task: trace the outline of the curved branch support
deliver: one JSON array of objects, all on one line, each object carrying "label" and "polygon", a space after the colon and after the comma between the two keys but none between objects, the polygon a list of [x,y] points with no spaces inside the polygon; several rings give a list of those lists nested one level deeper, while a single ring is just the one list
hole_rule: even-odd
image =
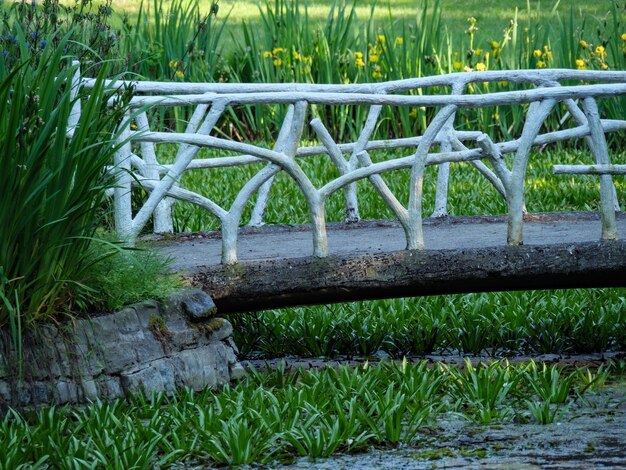
[{"label": "curved branch support", "polygon": [[489,158],[499,179],[501,185],[503,186],[505,200],[510,190],[511,178],[511,172],[506,165],[506,163],[502,153],[487,134],[480,134],[482,135],[475,140],[483,151],[484,155]]},{"label": "curved branch support", "polygon": [[510,188],[507,200],[509,211],[508,219],[507,242],[510,245],[519,245],[523,244],[523,216],[525,204],[524,199],[524,183],[529,154],[532,146],[544,122],[556,103],[555,99],[548,99],[544,101],[531,103],[519,142],[519,146],[516,152],[511,173]]},{"label": "curved branch support", "polygon": [[[329,156],[339,171],[340,175],[347,175],[350,171],[350,163],[346,161],[341,150],[332,137],[322,122],[319,118],[314,118],[310,124],[313,129],[325,148]],[[344,199],[345,203],[344,216],[344,223],[352,223],[359,220],[358,207],[358,202],[356,188],[356,184],[352,183],[344,188]]]},{"label": "curved branch support", "polygon": [[458,108],[456,105],[448,105],[442,108],[425,131],[423,138],[418,146],[413,158],[413,164],[411,173],[409,202],[408,207],[408,218],[409,226],[406,232],[407,238],[407,249],[411,250],[424,248],[422,221],[422,211],[423,177],[429,150],[435,141],[439,133],[450,117],[453,116]]},{"label": "curved branch support", "polygon": [[[608,149],[599,114],[596,102],[592,97],[584,98],[583,105],[584,112],[587,119],[590,130],[590,137],[592,144],[591,149],[593,153],[597,164],[601,164],[606,165],[610,164]],[[602,240],[617,240],[617,234],[615,212],[614,187],[611,174],[604,174],[600,176],[600,193],[601,199],[600,210],[602,225]]]},{"label": "curved branch support", "polygon": [[[236,245],[238,228],[244,208],[256,191],[266,182],[281,170],[285,170],[295,181],[303,192],[309,208],[313,232],[314,256],[327,256],[328,250],[323,204],[323,199],[302,170],[295,162],[295,154],[303,129],[307,106],[307,101],[300,101],[293,107],[292,116],[283,126],[289,130],[285,135],[283,157],[268,165],[247,182],[238,194],[222,226],[222,264],[232,264],[237,262]],[[263,154],[256,155],[262,158]]]},{"label": "curved branch support", "polygon": [[[408,210],[401,204],[389,188],[380,174],[374,174],[368,177],[368,178],[380,195],[384,201],[398,219],[402,226],[407,240],[411,237],[411,226],[409,222]],[[372,165],[372,162],[367,151],[362,151],[357,156],[362,167],[368,167]]]},{"label": "curved branch support", "polygon": [[[258,191],[257,198],[250,217],[249,226],[258,227],[264,225],[264,216],[267,206],[272,185],[274,180],[274,175],[262,184]],[[275,144],[273,150],[282,154],[288,145],[294,117],[294,105],[289,105],[288,109]]]},{"label": "curved branch support", "polygon": [[[502,196],[506,201],[507,197],[507,192],[503,183],[499,177],[492,171],[480,160],[472,160],[468,162],[477,169],[495,188]],[[451,138],[452,145],[455,150],[461,151],[465,151],[469,150],[466,146],[455,137]],[[494,145],[493,150],[497,151]]]},{"label": "curved branch support", "polygon": [[[361,151],[365,150],[369,141],[375,130],[377,122],[382,110],[382,105],[371,106],[364,126],[353,148],[351,157],[349,161],[349,167],[352,172],[357,168],[359,162],[358,155]],[[348,194],[347,199],[348,203],[346,204],[344,221],[350,223],[358,222],[360,218],[358,207],[357,185],[355,183],[348,186],[346,190]]]},{"label": "curved branch support", "polygon": [[[165,197],[156,207],[153,214],[154,233],[169,233],[173,232],[172,212],[173,200]],[[142,174],[146,178],[156,182],[160,181],[159,165],[156,154],[154,143],[150,142],[141,142],[140,145],[144,166]],[[147,114],[144,112],[137,115],[136,120],[139,132],[148,132],[150,129]]]},{"label": "curved branch support", "polygon": [[[174,163],[168,172],[161,180],[152,192],[138,213],[133,221],[131,234],[134,239],[138,235],[145,225],[158,204],[162,201],[166,194],[176,183],[191,161],[197,153],[199,149],[194,146],[189,146],[179,152]],[[215,101],[212,108],[200,129],[199,133],[209,133],[219,119],[225,109],[227,103],[224,101]]]},{"label": "curved branch support", "polygon": [[[191,191],[177,187],[173,187],[167,192],[167,196],[182,201],[189,202],[205,209],[208,211],[221,221],[228,214],[225,210],[213,201],[205,197]],[[147,178],[137,178],[137,180],[133,182],[133,186],[139,187],[148,191],[152,191],[156,188],[158,183],[151,179]]]}]

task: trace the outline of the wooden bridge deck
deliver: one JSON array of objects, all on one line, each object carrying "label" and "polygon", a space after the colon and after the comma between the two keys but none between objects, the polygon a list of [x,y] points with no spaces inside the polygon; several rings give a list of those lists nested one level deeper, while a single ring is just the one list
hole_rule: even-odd
[{"label": "wooden bridge deck", "polygon": [[601,229],[599,217],[592,213],[556,213],[527,215],[524,226],[524,246],[506,246],[506,217],[453,217],[424,220],[425,251],[404,251],[405,240],[400,224],[386,221],[371,221],[348,225],[331,223],[328,228],[330,256],[322,259],[312,257],[311,231],[307,226],[270,226],[241,229],[238,242],[239,264],[231,266],[220,265],[221,240],[219,232],[177,236],[152,242],[162,253],[171,257],[173,270],[187,272],[193,280],[213,297],[220,311],[231,312],[377,298],[483,291],[560,288],[626,286],[626,213],[617,214],[618,241],[599,242]]}]

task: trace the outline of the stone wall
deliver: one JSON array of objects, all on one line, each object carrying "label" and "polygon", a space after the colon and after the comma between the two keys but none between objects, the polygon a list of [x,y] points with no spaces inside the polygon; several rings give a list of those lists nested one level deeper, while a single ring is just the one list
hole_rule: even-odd
[{"label": "stone wall", "polygon": [[171,392],[180,387],[189,387],[197,390],[222,384],[242,376],[243,370],[236,357],[237,350],[232,338],[232,326],[227,320],[212,317],[216,309],[210,297],[202,291],[193,289],[173,296],[163,303],[147,301],[111,314],[75,320],[65,324],[45,324],[24,335],[23,344],[24,357],[22,382],[17,380],[18,369],[8,330],[0,330],[0,405],[33,405],[45,403],[73,403],[121,397],[143,389],[148,392]]}]

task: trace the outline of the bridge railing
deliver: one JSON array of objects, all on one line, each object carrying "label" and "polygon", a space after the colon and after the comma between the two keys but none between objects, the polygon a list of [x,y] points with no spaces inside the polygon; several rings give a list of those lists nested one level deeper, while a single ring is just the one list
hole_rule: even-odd
[{"label": "bridge railing", "polygon": [[[424,249],[422,225],[422,201],[424,170],[427,165],[437,165],[439,169],[434,216],[446,215],[449,164],[456,162],[469,162],[494,186],[506,202],[508,210],[508,244],[523,244],[524,183],[530,151],[533,146],[573,139],[585,139],[601,174],[601,199],[602,239],[616,239],[615,210],[619,208],[611,174],[626,174],[624,165],[611,165],[605,134],[626,130],[626,120],[601,119],[596,100],[626,95],[626,72],[604,72],[551,69],[536,70],[471,72],[362,85],[165,83],[161,82],[110,82],[114,88],[132,86],[136,94],[131,101],[131,112],[122,124],[124,145],[116,156],[114,168],[117,179],[114,197],[116,230],[129,240],[136,238],[153,216],[156,232],[172,231],[171,210],[172,200],[187,201],[206,209],[220,221],[222,232],[222,262],[228,264],[237,262],[237,236],[244,210],[256,193],[256,201],[249,224],[261,225],[273,178],[282,170],[293,179],[306,199],[312,229],[313,256],[328,256],[325,204],[330,196],[341,189],[344,193],[346,222],[359,220],[356,181],[368,179],[404,228],[407,249]],[[216,125],[228,108],[239,105],[288,105],[287,110],[273,148],[211,135]],[[222,207],[212,200],[179,184],[184,171],[254,164],[260,162],[267,164],[246,182],[229,208]],[[518,138],[496,143],[483,131],[456,131],[455,116],[459,109],[524,105],[527,109],[523,130]],[[383,107],[432,107],[437,111],[422,136],[384,140],[372,140]],[[337,143],[320,118],[310,119],[310,105],[344,106],[351,105],[369,106],[368,115],[356,142]],[[155,130],[148,110],[176,106],[195,107],[184,132],[164,132]],[[299,164],[299,158],[328,155],[337,169],[339,175],[317,188]],[[408,206],[403,205],[385,182],[383,174],[402,169],[411,170]],[[542,125],[558,103],[563,103],[576,125],[570,128],[541,134]],[[463,93],[471,84],[501,81],[520,84],[520,90],[468,95]],[[411,149],[411,154],[373,163],[369,153],[378,149]],[[156,145],[161,143],[177,144],[178,151],[172,164],[160,163]],[[132,186],[140,186],[150,194],[135,213],[131,201]],[[201,148],[225,150],[233,155],[196,159]],[[308,123],[321,145],[302,145],[302,133]],[[405,94],[412,91],[435,87],[449,89],[449,94]],[[503,156],[509,153],[514,154],[510,169]],[[81,85],[90,88],[95,81],[83,78]],[[578,85],[560,85],[563,81],[583,83]],[[573,171],[557,167],[556,172]]]}]

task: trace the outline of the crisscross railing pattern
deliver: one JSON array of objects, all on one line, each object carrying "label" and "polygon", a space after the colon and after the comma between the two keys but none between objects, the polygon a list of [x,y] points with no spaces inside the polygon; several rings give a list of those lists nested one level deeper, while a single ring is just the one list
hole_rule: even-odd
[{"label": "crisscross railing pattern", "polygon": [[[625,165],[611,165],[605,133],[626,130],[626,120],[601,119],[596,100],[626,95],[626,72],[601,72],[553,69],[535,70],[472,72],[372,84],[336,85],[286,84],[229,84],[138,82],[111,82],[113,88],[132,84],[136,93],[130,104],[134,111],[122,125],[125,144],[117,154],[114,167],[118,183],[114,193],[116,229],[127,239],[135,239],[153,216],[156,232],[172,231],[171,206],[173,199],[191,202],[207,210],[220,220],[222,232],[222,262],[228,264],[237,262],[237,236],[244,209],[256,193],[256,201],[249,224],[261,225],[273,178],[282,170],[293,179],[306,199],[312,229],[313,256],[328,256],[325,203],[335,191],[344,190],[346,221],[359,220],[356,181],[368,179],[403,226],[407,249],[424,249],[422,226],[422,192],[425,166],[439,165],[435,215],[446,214],[449,165],[454,162],[469,162],[493,184],[508,206],[508,244],[523,244],[524,180],[532,146],[584,137],[597,165],[578,168],[558,167],[555,172],[600,174],[602,239],[616,239],[615,210],[619,208],[611,174],[626,174]],[[289,105],[273,148],[212,135],[215,126],[229,107],[240,105]],[[267,164],[242,187],[229,209],[222,207],[207,197],[180,186],[181,175],[187,170],[245,165],[260,162]],[[520,138],[496,143],[483,131],[456,131],[455,116],[460,108],[528,105]],[[389,140],[371,140],[382,110],[386,107],[429,107],[437,110],[423,135]],[[320,118],[309,119],[311,105],[358,105],[370,107],[357,141],[337,144]],[[194,106],[195,110],[184,132],[158,132],[151,127],[148,110],[166,106]],[[316,187],[298,163],[299,157],[329,155],[339,175],[320,187]],[[411,169],[408,206],[403,205],[385,182],[383,174],[402,169]],[[576,126],[541,134],[542,125],[558,103],[563,103]],[[520,85],[520,90],[481,94],[463,94],[470,84],[501,81]],[[178,144],[178,151],[172,164],[161,164],[154,146],[159,143]],[[383,149],[410,149],[409,155],[373,163],[369,152]],[[142,186],[150,194],[134,214],[131,202],[132,185]],[[208,158],[196,158],[201,147],[228,151],[233,155]],[[307,124],[316,135],[321,145],[303,145],[300,140]],[[406,93],[432,87],[449,90],[448,94]],[[514,153],[510,169],[504,157],[507,153]],[[81,84],[89,88],[95,81],[86,78]],[[579,85],[560,85],[565,81]]]}]

